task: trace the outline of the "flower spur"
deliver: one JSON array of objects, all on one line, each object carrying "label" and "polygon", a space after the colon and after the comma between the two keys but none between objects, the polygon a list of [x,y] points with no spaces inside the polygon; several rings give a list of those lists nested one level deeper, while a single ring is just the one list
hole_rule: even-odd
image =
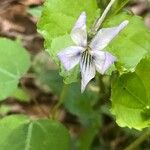
[{"label": "flower spur", "polygon": [[119,33],[122,30],[127,26],[128,22],[127,20],[124,21],[118,26],[110,28],[106,28],[100,29],[93,39],[92,39],[90,43],[89,44],[87,40],[86,19],[86,13],[82,12],[74,26],[71,32],[71,37],[76,46],[71,46],[64,49],[58,53],[58,57],[66,70],[68,71],[72,69],[79,63],[80,63],[81,78],[81,91],[82,93],[85,89],[90,80],[94,78],[97,70],[100,74],[104,74],[109,67],[116,61],[116,57],[114,56],[110,53],[106,51],[103,51],[108,45]]}]

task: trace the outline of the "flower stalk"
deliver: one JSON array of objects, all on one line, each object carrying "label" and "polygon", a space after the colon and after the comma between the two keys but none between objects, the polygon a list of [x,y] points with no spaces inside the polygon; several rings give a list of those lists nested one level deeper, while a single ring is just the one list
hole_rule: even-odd
[{"label": "flower stalk", "polygon": [[103,16],[98,17],[100,18],[95,22],[93,29],[92,27],[92,33],[96,34],[96,33],[101,26],[101,25],[105,19],[112,6],[116,0],[111,0],[110,2],[104,11],[102,15]]}]

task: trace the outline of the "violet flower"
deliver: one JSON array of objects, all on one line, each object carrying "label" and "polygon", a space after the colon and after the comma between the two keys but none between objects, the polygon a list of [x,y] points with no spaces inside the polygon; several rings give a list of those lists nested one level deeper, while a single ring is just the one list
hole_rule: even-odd
[{"label": "violet flower", "polygon": [[108,45],[119,33],[122,30],[127,26],[128,22],[127,20],[124,21],[119,25],[115,27],[109,28],[101,28],[89,44],[87,40],[86,19],[86,13],[82,12],[74,26],[71,32],[71,37],[74,42],[77,46],[71,46],[64,49],[60,52],[58,53],[58,57],[66,70],[68,71],[72,69],[79,63],[80,63],[81,77],[82,78],[81,83],[81,91],[82,93],[85,89],[90,80],[94,78],[96,74],[97,70],[100,74],[104,74],[109,67],[116,61],[116,57],[114,56],[110,53],[106,51],[103,51]]}]

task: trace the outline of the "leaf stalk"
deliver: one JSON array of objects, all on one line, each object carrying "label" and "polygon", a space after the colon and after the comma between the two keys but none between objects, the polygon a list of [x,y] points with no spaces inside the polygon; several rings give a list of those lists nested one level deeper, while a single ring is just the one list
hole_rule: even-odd
[{"label": "leaf stalk", "polygon": [[126,148],[123,150],[133,150],[137,149],[138,146],[148,138],[150,137],[150,129],[147,129],[143,134],[132,143]]}]

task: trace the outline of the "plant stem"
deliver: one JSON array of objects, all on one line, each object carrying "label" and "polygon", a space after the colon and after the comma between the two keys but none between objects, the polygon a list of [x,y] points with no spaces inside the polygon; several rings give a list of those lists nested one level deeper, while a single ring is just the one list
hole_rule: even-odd
[{"label": "plant stem", "polygon": [[128,4],[130,0],[125,0],[121,6],[122,7],[118,7],[120,8],[116,10],[112,15],[116,15],[126,4],[127,6],[127,2]]},{"label": "plant stem", "polygon": [[150,129],[147,130],[138,138],[126,148],[124,149],[127,150],[134,150],[144,141],[150,136]]},{"label": "plant stem", "polygon": [[100,93],[101,94],[105,95],[105,86],[103,80],[103,75],[99,75],[99,81]]},{"label": "plant stem", "polygon": [[64,97],[65,97],[68,87],[66,84],[64,84],[62,90],[61,94],[60,95],[58,103],[55,105],[51,112],[51,115],[53,119],[56,119],[57,115],[57,112],[59,108],[63,103],[65,99]]},{"label": "plant stem", "polygon": [[115,0],[111,0],[110,2],[104,11],[101,17],[95,22],[92,32],[95,33],[97,32],[103,22],[107,15],[112,5],[114,4]]}]

